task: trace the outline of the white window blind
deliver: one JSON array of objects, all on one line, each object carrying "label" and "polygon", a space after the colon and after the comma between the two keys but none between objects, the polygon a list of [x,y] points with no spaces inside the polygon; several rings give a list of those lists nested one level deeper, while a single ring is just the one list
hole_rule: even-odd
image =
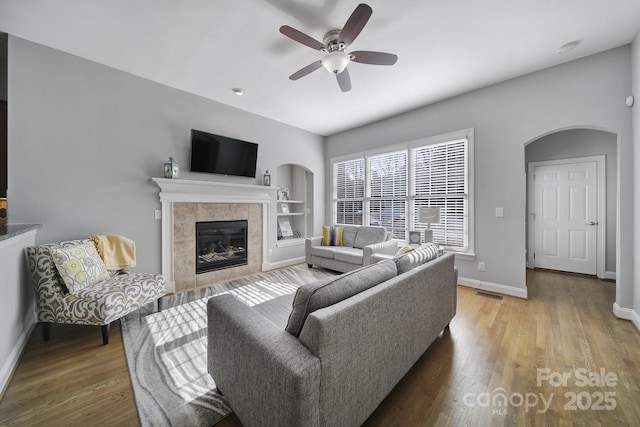
[{"label": "white window blind", "polygon": [[365,186],[365,164],[364,159],[357,159],[334,164],[334,190],[336,194],[335,203],[335,213],[336,223],[341,224],[353,224],[362,225],[363,221]]},{"label": "white window blind", "polygon": [[472,133],[464,137],[454,136],[450,141],[421,145],[415,144],[411,147],[334,163],[334,216],[336,223],[382,225],[397,239],[405,240],[407,230],[424,230],[427,225],[419,222],[419,207],[439,207],[441,216],[440,223],[431,225],[435,242],[452,251],[473,253],[470,219],[470,181],[469,177],[470,147],[469,137]]},{"label": "white window blind", "polygon": [[368,157],[369,191],[368,209],[370,225],[383,225],[396,239],[405,239],[407,203],[407,162],[408,152],[402,151]]},{"label": "white window blind", "polygon": [[467,247],[467,223],[466,219],[468,199],[467,161],[467,140],[465,139],[421,147],[414,149],[415,166],[414,193],[414,229],[418,230],[426,228],[424,224],[418,223],[418,213],[420,207],[440,207],[441,223],[431,225],[435,242],[447,247],[463,250]]}]

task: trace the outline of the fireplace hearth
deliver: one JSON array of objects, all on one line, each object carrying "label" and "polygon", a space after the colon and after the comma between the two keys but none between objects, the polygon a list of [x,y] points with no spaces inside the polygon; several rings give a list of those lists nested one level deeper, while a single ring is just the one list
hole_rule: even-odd
[{"label": "fireplace hearth", "polygon": [[247,220],[239,220],[237,221],[218,221],[196,222],[196,274],[248,264]]}]

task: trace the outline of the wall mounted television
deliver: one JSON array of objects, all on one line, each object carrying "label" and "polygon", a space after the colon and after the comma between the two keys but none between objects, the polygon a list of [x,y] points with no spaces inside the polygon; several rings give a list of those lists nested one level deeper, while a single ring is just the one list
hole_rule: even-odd
[{"label": "wall mounted television", "polygon": [[258,144],[192,129],[191,132],[191,171],[228,175],[250,177],[255,177],[258,148]]}]

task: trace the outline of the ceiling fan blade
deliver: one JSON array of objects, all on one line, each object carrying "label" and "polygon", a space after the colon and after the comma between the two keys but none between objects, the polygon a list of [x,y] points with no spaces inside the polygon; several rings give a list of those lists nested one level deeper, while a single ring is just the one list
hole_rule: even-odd
[{"label": "ceiling fan blade", "polygon": [[360,3],[355,9],[345,24],[339,35],[339,41],[349,45],[355,40],[368,21],[372,14],[372,8],[366,4]]},{"label": "ceiling fan blade", "polygon": [[352,61],[361,63],[377,65],[394,65],[397,61],[398,57],[394,54],[380,52],[368,51],[354,51],[349,54]]},{"label": "ceiling fan blade", "polygon": [[282,34],[296,41],[313,49],[317,50],[321,50],[325,48],[324,44],[318,41],[302,32],[291,27],[286,25],[282,25],[279,30]]},{"label": "ceiling fan blade", "polygon": [[342,72],[336,75],[337,80],[340,88],[343,92],[347,92],[351,90],[351,81],[348,69],[345,68]]},{"label": "ceiling fan blade", "polygon": [[316,70],[322,66],[322,62],[323,61],[319,60],[317,61],[312,63],[304,67],[290,76],[289,79],[294,80],[296,80],[307,75]]}]

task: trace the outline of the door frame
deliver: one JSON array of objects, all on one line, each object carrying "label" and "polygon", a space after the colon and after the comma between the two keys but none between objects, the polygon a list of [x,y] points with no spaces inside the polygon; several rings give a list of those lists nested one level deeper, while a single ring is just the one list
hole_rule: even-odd
[{"label": "door frame", "polygon": [[527,268],[534,269],[535,265],[534,259],[535,245],[535,189],[534,168],[543,166],[566,165],[575,163],[596,162],[597,178],[596,192],[597,196],[597,216],[598,226],[596,234],[596,276],[601,279],[605,278],[606,246],[606,156],[602,155],[553,160],[529,162],[527,165],[527,200],[528,206],[527,219],[527,234],[528,238],[527,257]]}]

